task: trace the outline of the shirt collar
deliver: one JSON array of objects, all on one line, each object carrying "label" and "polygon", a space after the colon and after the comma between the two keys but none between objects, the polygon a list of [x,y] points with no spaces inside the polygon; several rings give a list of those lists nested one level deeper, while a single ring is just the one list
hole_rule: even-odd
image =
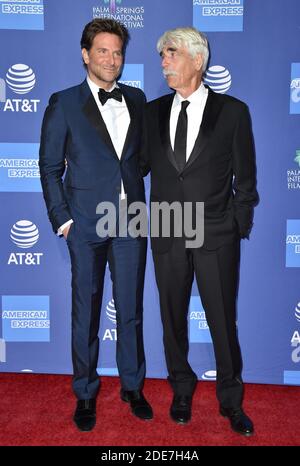
[{"label": "shirt collar", "polygon": [[208,91],[205,87],[202,81],[201,83],[197,90],[192,93],[187,99],[183,98],[177,91],[174,98],[174,106],[181,106],[181,102],[185,100],[187,100],[191,103],[200,105],[204,97],[207,93]]},{"label": "shirt collar", "polygon": [[[91,80],[88,74],[86,79],[89,86],[93,94],[98,93],[99,91],[99,87],[95,82]],[[107,91],[110,92],[116,87],[118,87],[115,81],[113,85],[113,86]]]}]

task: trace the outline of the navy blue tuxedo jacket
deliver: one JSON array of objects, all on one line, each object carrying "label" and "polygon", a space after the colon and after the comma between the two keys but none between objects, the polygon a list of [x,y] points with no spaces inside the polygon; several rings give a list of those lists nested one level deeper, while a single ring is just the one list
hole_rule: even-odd
[{"label": "navy blue tuxedo jacket", "polygon": [[118,207],[121,182],[122,178],[127,198],[128,204],[135,201],[145,201],[144,192],[144,184],[138,168],[138,156],[142,146],[145,99],[145,95],[140,89],[118,84],[124,96],[130,115],[130,124],[120,160],[115,151],[107,129],[86,80],[81,84],[52,95],[45,113],[42,126],[40,152],[40,170],[43,192],[53,230],[57,232],[59,227],[72,218],[82,232],[91,235],[96,234],[95,226],[99,217],[96,213],[96,207],[99,202],[109,201]]}]

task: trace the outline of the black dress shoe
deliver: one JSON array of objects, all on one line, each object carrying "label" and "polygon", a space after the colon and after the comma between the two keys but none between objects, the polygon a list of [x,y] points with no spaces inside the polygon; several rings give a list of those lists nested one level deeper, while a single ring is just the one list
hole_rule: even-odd
[{"label": "black dress shoe", "polygon": [[181,424],[185,424],[189,422],[191,418],[191,412],[192,398],[191,396],[181,395],[174,395],[172,403],[170,409],[170,415],[173,420],[177,423]]},{"label": "black dress shoe", "polygon": [[141,390],[128,391],[121,389],[120,395],[122,400],[130,403],[132,413],[139,418],[145,420],[149,420],[153,418],[153,413],[152,409],[150,405],[145,398]]},{"label": "black dress shoe", "polygon": [[76,425],[80,431],[91,431],[94,427],[96,423],[96,399],[88,399],[86,400],[78,400],[76,409],[74,415],[73,419]]},{"label": "black dress shoe", "polygon": [[254,432],[254,428],[253,424],[251,420],[244,412],[241,408],[235,408],[233,409],[220,407],[220,414],[225,417],[226,417],[230,420],[231,428],[236,432],[243,435],[247,436],[251,436]]}]

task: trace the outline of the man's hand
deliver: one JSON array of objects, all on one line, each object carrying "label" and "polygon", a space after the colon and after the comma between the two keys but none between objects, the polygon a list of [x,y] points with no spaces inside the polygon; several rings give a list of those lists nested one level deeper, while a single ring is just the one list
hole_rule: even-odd
[{"label": "man's hand", "polygon": [[62,232],[65,239],[67,239],[68,234],[71,226],[73,224],[69,225],[65,228],[64,228],[63,232]]}]

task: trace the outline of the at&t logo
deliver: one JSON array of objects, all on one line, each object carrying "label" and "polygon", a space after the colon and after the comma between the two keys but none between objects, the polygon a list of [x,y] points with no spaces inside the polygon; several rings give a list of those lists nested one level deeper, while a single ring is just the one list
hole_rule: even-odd
[{"label": "at&t logo", "polygon": [[217,65],[209,67],[205,74],[204,81],[214,92],[223,94],[227,92],[230,88],[232,79],[231,80],[231,75],[229,71],[223,66]]},{"label": "at&t logo", "polygon": [[216,380],[216,370],[209,370],[205,372],[204,372],[201,377],[202,380],[207,380],[212,381]]},{"label": "at&t logo", "polygon": [[[106,315],[109,320],[114,324],[116,325],[116,311],[113,298],[111,299],[107,305],[106,308]],[[103,337],[103,341],[107,340],[112,341],[116,341],[117,339],[117,329],[115,328],[106,328]]]},{"label": "at&t logo", "polygon": [[296,320],[300,323],[300,303],[299,301],[295,308],[295,316]]},{"label": "at&t logo", "polygon": [[5,81],[1,78],[0,83],[0,102],[4,102],[4,106],[3,111],[30,113],[36,113],[38,109],[39,99],[17,98],[6,98],[7,91],[6,86],[15,94],[22,96],[29,93],[34,89],[36,82],[36,77],[34,72],[27,64],[15,64],[10,67],[6,74]]},{"label": "at&t logo", "polygon": [[[300,334],[298,330],[295,330],[292,336],[291,341],[291,345],[293,349],[291,354],[291,358],[294,363],[299,363],[300,361]],[[300,302],[298,302],[294,310],[294,315],[296,320],[300,325]]]},{"label": "at&t logo", "polygon": [[[35,224],[28,220],[20,220],[12,226],[10,233],[10,239],[15,245],[21,249],[28,249],[34,246],[37,242],[39,238],[39,231]],[[8,261],[8,265],[40,265],[43,253],[33,252],[35,253],[17,252],[12,252],[9,257]]]}]

